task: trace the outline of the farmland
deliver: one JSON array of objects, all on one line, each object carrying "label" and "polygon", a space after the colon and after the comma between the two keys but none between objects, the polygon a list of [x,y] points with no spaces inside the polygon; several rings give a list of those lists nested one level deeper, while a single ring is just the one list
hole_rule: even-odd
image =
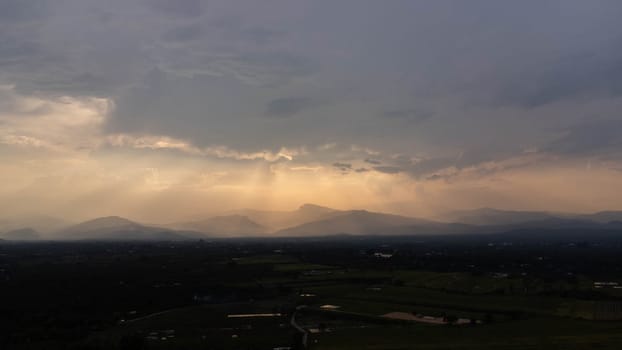
[{"label": "farmland", "polygon": [[[551,349],[616,348],[622,345],[622,322],[618,311],[621,299],[617,284],[621,279],[616,246],[595,245],[578,248],[574,245],[540,246],[494,246],[473,242],[448,245],[443,242],[423,242],[369,237],[364,239],[303,239],[225,240],[181,242],[92,242],[7,244],[0,246],[0,286],[4,297],[0,300],[1,344],[8,349],[209,349],[271,349],[275,348],[346,349],[417,349],[547,348]],[[599,267],[606,261],[612,267],[605,272]]]}]

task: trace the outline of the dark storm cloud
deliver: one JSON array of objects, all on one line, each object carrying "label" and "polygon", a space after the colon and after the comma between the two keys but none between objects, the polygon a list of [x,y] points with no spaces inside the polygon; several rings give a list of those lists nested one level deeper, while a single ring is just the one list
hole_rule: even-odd
[{"label": "dark storm cloud", "polygon": [[281,98],[275,99],[269,102],[266,108],[265,115],[271,117],[279,118],[283,118],[290,117],[306,109],[314,107],[317,103],[315,101],[309,98],[303,97],[289,97],[285,98]]},{"label": "dark storm cloud", "polygon": [[388,174],[396,174],[402,172],[403,170],[402,168],[394,166],[375,166],[377,167],[373,167],[373,169],[379,172],[385,173]]},{"label": "dark storm cloud", "polygon": [[301,143],[311,143],[315,138],[314,134],[303,135],[289,131],[294,124],[296,128],[309,129],[306,125],[312,125],[317,122],[311,118],[284,118],[277,126],[271,118],[257,118],[258,112],[265,108],[265,96],[256,93],[254,86],[243,82],[205,74],[196,74],[191,77],[182,76],[155,68],[143,78],[142,82],[130,88],[115,100],[115,109],[106,126],[107,131],[113,133],[146,133],[158,135],[165,135],[188,140],[199,146],[218,145],[227,145],[234,148],[250,151],[267,148],[275,151],[284,146],[295,147]]},{"label": "dark storm cloud", "polygon": [[457,156],[452,156],[450,157],[439,157],[427,159],[412,164],[408,167],[410,172],[413,176],[418,177],[426,175],[444,169],[456,166],[460,161]]},{"label": "dark storm cloud", "polygon": [[303,57],[285,52],[277,52],[265,53],[256,52],[252,53],[246,53],[231,57],[226,60],[220,60],[221,68],[226,71],[229,70],[238,78],[246,82],[258,85],[276,85],[286,83],[294,78],[307,76],[315,71],[316,67],[311,61]]},{"label": "dark storm cloud", "polygon": [[[65,76],[60,76],[56,78],[48,77],[33,82],[32,88],[37,90],[40,92],[70,93],[73,95],[105,95],[110,89],[113,82],[108,81],[104,75],[98,75],[88,72],[83,72],[85,73],[73,74]],[[28,85],[24,85],[23,87],[28,87]]]},{"label": "dark storm cloud", "polygon": [[18,21],[26,21],[38,19],[44,17],[49,10],[48,7],[48,1],[42,0],[32,0],[28,1],[18,0],[2,0],[0,3],[0,21],[9,21],[13,22]]},{"label": "dark storm cloud", "polygon": [[[506,145],[500,145],[495,147],[475,148],[466,150],[454,155],[433,157],[405,164],[403,166],[406,172],[417,178],[425,178],[431,176],[434,180],[441,176],[437,172],[448,169],[452,169],[456,172],[469,168],[477,168],[481,165],[490,162],[507,159],[516,156],[521,155],[522,150]],[[507,169],[507,167],[492,167],[492,169],[485,169],[491,174],[498,170]]]},{"label": "dark storm cloud", "polygon": [[28,60],[32,57],[41,53],[41,47],[37,43],[20,40],[14,37],[0,37],[0,66],[18,65],[24,63],[24,60]]},{"label": "dark storm cloud", "polygon": [[618,96],[622,94],[622,39],[617,43],[611,43],[614,51],[605,56],[600,53],[590,52],[564,57],[557,61],[546,64],[511,80],[502,88],[497,96],[497,103],[508,104],[532,108],[541,106],[561,100],[580,97],[587,98],[592,98],[596,96]]},{"label": "dark storm cloud", "polygon": [[191,24],[173,28],[165,32],[161,37],[166,41],[180,42],[188,41],[200,38],[203,33],[203,30],[201,26],[197,24]]},{"label": "dark storm cloud", "polygon": [[432,112],[415,109],[403,109],[399,110],[391,110],[383,112],[380,116],[384,119],[389,120],[394,120],[410,122],[416,123],[424,121],[433,117],[434,113]]},{"label": "dark storm cloud", "polygon": [[565,135],[554,141],[543,150],[558,154],[581,155],[599,155],[606,156],[612,153],[619,153],[622,148],[622,117],[617,119],[607,119],[584,122],[573,126],[566,130]]},{"label": "dark storm cloud", "polygon": [[352,164],[348,163],[346,163],[336,162],[332,164],[333,167],[343,172],[348,172],[352,170]]},{"label": "dark storm cloud", "polygon": [[508,159],[522,154],[519,149],[515,149],[505,146],[500,146],[496,148],[476,148],[464,151],[451,155],[423,158],[425,159],[414,159],[404,156],[393,157],[383,160],[388,165],[372,167],[373,169],[380,172],[392,174],[403,173],[417,179],[437,180],[443,178],[449,178],[455,176],[465,169],[473,169],[473,172],[479,172],[480,175],[489,175],[501,170],[506,170],[510,167],[515,167],[528,165],[528,162],[519,162],[519,164],[503,165],[495,163],[496,161]]},{"label": "dark storm cloud", "polygon": [[258,45],[267,45],[273,43],[277,40],[281,39],[285,36],[285,32],[265,27],[259,26],[253,26],[255,27],[246,28],[240,31],[239,37],[245,39]]},{"label": "dark storm cloud", "polygon": [[168,15],[186,17],[194,17],[201,16],[204,10],[207,5],[207,1],[197,0],[146,0],[148,4],[157,10]]},{"label": "dark storm cloud", "polygon": [[432,175],[427,177],[426,180],[428,180],[432,181],[444,179],[445,177],[442,176],[438,174],[434,174]]},{"label": "dark storm cloud", "polygon": [[[105,122],[105,133],[148,133],[176,137],[200,146],[221,145],[250,150],[301,147],[313,148],[338,142],[340,157],[316,156],[328,165],[335,159],[365,159],[380,172],[402,172],[416,177],[431,176],[446,168],[462,168],[515,156],[528,147],[567,156],[622,152],[614,135],[622,88],[621,2],[535,1],[506,2],[490,1],[379,2],[375,1],[253,2],[181,0],[101,1],[87,0],[39,1],[0,0],[0,85],[12,86],[21,95],[96,96],[110,99],[115,108]],[[577,127],[587,114],[610,117],[613,121]],[[352,144],[371,151],[353,158]],[[289,118],[307,113],[312,109],[314,118]],[[560,129],[568,133],[551,143]],[[396,154],[407,154],[405,161],[391,157]],[[424,154],[417,163],[409,159]]]}]

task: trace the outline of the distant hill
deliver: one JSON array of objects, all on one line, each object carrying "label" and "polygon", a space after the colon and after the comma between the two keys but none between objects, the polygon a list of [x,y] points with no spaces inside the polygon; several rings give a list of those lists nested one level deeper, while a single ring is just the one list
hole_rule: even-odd
[{"label": "distant hill", "polygon": [[236,211],[234,213],[245,216],[254,222],[266,228],[270,231],[277,231],[286,228],[301,225],[310,222],[324,219],[341,214],[341,211],[334,209],[311,204],[305,204],[293,211],[267,211],[248,209],[244,209]]},{"label": "distant hill", "polygon": [[[431,228],[448,227],[449,225],[426,220],[396,215],[370,212],[363,210],[355,210],[343,211],[311,204],[305,204],[293,211],[266,211],[246,209],[235,211],[236,214],[212,217],[208,219],[166,226],[181,229],[188,229],[212,234],[216,236],[255,236],[268,234],[272,236],[323,236],[335,234],[405,234],[412,231],[408,228],[425,226]],[[449,230],[441,230],[445,232]]]},{"label": "distant hill", "polygon": [[229,215],[225,216],[219,216],[213,217],[203,220],[173,225],[178,228],[213,234],[219,236],[244,236],[265,234],[269,231],[267,228],[253,221],[246,216],[238,215]]},{"label": "distant hill", "polygon": [[180,232],[171,229],[146,226],[118,216],[111,216],[90,220],[70,227],[56,233],[55,237],[60,239],[81,240],[185,240],[191,238],[192,233]]},{"label": "distant hill", "polygon": [[23,228],[21,229],[13,230],[5,233],[1,235],[3,239],[15,241],[30,241],[37,240],[41,238],[40,234],[36,230],[29,228]]},{"label": "distant hill", "polygon": [[531,211],[512,211],[487,208],[479,208],[481,209],[459,211],[455,211],[443,214],[442,217],[445,221],[461,223],[471,225],[512,225],[540,221],[545,221],[559,218],[559,216],[545,212]]},{"label": "distant hill", "polygon": [[473,210],[455,211],[443,214],[441,217],[444,221],[461,223],[470,225],[485,226],[504,226],[517,225],[524,229],[526,224],[531,227],[546,227],[551,228],[587,226],[591,223],[598,223],[603,224],[618,221],[622,221],[622,211],[604,211],[591,214],[555,213],[535,211],[519,211],[503,210],[488,208],[481,208]]},{"label": "distant hill", "polygon": [[486,208],[477,210],[454,213],[454,220],[448,223],[389,214],[378,213],[361,210],[333,212],[326,218],[279,230],[273,234],[277,236],[322,236],[340,234],[365,235],[458,235],[499,235],[516,237],[520,232],[531,239],[546,238],[547,233],[557,235],[565,231],[572,232],[575,238],[581,236],[581,231],[586,232],[585,237],[600,231],[607,237],[612,237],[622,226],[616,221],[607,221],[616,216],[609,214],[606,219],[601,216],[601,222],[589,220],[584,216],[578,215],[560,215],[541,212],[522,212],[506,211]]},{"label": "distant hill", "polygon": [[622,222],[622,211],[602,211],[597,213],[589,214],[577,215],[576,218],[582,219],[589,220],[602,223],[617,222]]},{"label": "distant hill", "polygon": [[27,229],[20,227],[11,230],[0,237],[9,240],[59,239],[82,240],[177,240],[224,237],[290,236],[294,237],[344,235],[385,235],[389,236],[422,235],[460,235],[464,237],[490,237],[535,240],[556,237],[607,237],[611,238],[622,237],[622,211],[605,211],[592,214],[564,214],[530,211],[512,211],[487,208],[452,212],[445,215],[443,222],[363,210],[338,210],[311,204],[305,204],[292,211],[268,211],[245,209],[226,215],[210,217],[205,219],[163,226],[147,225],[116,216],[98,218],[43,235],[34,227]]},{"label": "distant hill", "polygon": [[20,215],[0,218],[0,232],[19,230],[25,228],[30,228],[40,233],[47,233],[54,232],[69,226],[70,225],[67,221],[54,217],[43,215]]},{"label": "distant hill", "polygon": [[[416,226],[433,228],[439,224],[432,221],[402,216],[396,215],[370,212],[363,210],[355,210],[353,211],[344,211],[325,219],[311,222],[277,231],[274,235],[281,236],[316,236],[336,234],[350,234],[367,235],[409,232],[408,228]],[[396,228],[401,228],[404,230],[396,230]]]},{"label": "distant hill", "polygon": [[94,231],[110,229],[127,228],[138,228],[144,226],[140,224],[132,221],[128,219],[116,216],[111,216],[107,217],[103,217],[90,220],[80,223],[63,230],[63,232],[71,234],[72,233],[90,232]]},{"label": "distant hill", "polygon": [[500,231],[489,237],[498,241],[502,240],[524,242],[554,242],[583,241],[591,242],[598,241],[602,242],[611,241],[615,241],[618,245],[622,240],[622,223],[614,222],[605,224],[595,223],[587,223],[577,226],[556,227],[554,226],[528,227],[511,227],[506,231]]}]

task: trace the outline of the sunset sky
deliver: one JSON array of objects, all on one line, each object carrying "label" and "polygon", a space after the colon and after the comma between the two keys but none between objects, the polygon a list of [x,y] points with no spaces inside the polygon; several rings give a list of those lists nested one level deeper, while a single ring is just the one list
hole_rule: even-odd
[{"label": "sunset sky", "polygon": [[166,222],[243,207],[288,210],[308,202],[342,209],[361,208],[419,216],[431,216],[447,210],[486,207],[510,209],[588,212],[622,207],[622,1],[491,1],[234,0],[0,0],[0,216],[43,214],[78,220],[103,215],[120,215],[150,222]]}]

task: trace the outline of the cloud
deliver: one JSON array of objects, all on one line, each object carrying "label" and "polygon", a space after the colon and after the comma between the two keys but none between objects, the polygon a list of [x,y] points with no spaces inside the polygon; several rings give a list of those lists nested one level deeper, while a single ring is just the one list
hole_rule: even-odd
[{"label": "cloud", "polygon": [[[599,52],[581,52],[561,57],[556,62],[547,62],[531,69],[527,72],[521,72],[520,76],[513,77],[501,88],[496,96],[496,101],[501,104],[517,105],[528,108],[533,108],[556,102],[564,99],[579,98],[593,98],[597,96],[622,96],[622,49],[618,49],[605,55]],[[620,46],[612,42],[612,48]]]},{"label": "cloud", "polygon": [[567,155],[586,155],[607,157],[613,155],[622,156],[622,118],[619,119],[604,119],[588,121],[572,126],[565,131],[564,135],[553,141],[547,146],[543,150],[551,153]]},{"label": "cloud", "polygon": [[109,100],[97,98],[58,97],[49,97],[45,98],[20,95],[12,86],[0,87],[0,139],[5,144],[25,147],[27,146],[39,148],[44,150],[65,153],[73,153],[83,149],[91,150],[97,146],[101,126],[104,122],[105,116],[112,107]]},{"label": "cloud", "polygon": [[[602,169],[621,169],[622,51],[620,44],[622,5],[616,2],[590,3],[582,1],[525,1],[500,4],[494,1],[450,2],[381,2],[361,0],[297,2],[268,0],[260,2],[143,0],[139,1],[51,0],[16,1],[0,0],[0,177],[14,189],[0,186],[0,194],[37,183],[63,188],[61,181],[78,182],[73,172],[114,184],[107,186],[85,180],[82,194],[77,189],[65,199],[95,203],[104,198],[91,193],[132,193],[170,190],[177,203],[203,197],[187,194],[218,182],[221,199],[242,188],[260,199],[280,197],[275,202],[291,204],[287,198],[319,198],[319,193],[306,193],[308,183],[314,182],[335,203],[347,204],[345,198],[378,198],[378,193],[416,206],[412,197],[433,197],[449,184],[469,194],[461,197],[481,205],[477,192],[492,203],[508,203],[523,196],[512,189],[516,174],[531,179],[532,174],[562,174],[561,168],[581,180],[584,176],[568,169],[591,161],[590,171],[615,183],[614,177]],[[223,174],[217,182],[197,180],[207,172]],[[302,196],[285,195],[270,184],[279,184]],[[576,203],[590,197],[577,192]],[[557,186],[557,197],[568,198]]]},{"label": "cloud", "polygon": [[269,162],[273,162],[281,160],[292,160],[297,156],[305,153],[305,150],[289,149],[284,147],[276,152],[268,150],[263,150],[251,152],[245,152],[233,149],[226,146],[213,146],[202,148],[193,145],[186,141],[172,138],[165,136],[156,136],[150,135],[140,136],[119,134],[109,135],[106,139],[106,144],[116,147],[129,147],[137,149],[162,150],[173,150],[182,152],[191,155],[239,160],[264,160]]},{"label": "cloud", "polygon": [[435,174],[428,176],[426,179],[430,181],[432,181],[439,180],[444,178],[445,177],[439,174]]},{"label": "cloud", "polygon": [[239,34],[241,38],[248,40],[254,44],[263,46],[268,45],[284,37],[287,34],[283,31],[265,27],[263,26],[254,26],[242,30]]},{"label": "cloud", "polygon": [[147,0],[148,3],[155,9],[165,14],[173,16],[188,17],[194,17],[201,16],[206,5],[207,1],[195,0]]},{"label": "cloud", "polygon": [[403,109],[401,110],[391,110],[383,112],[380,116],[384,119],[389,120],[394,120],[411,122],[416,123],[422,122],[433,117],[435,113],[416,109]]},{"label": "cloud", "polygon": [[377,167],[373,167],[373,169],[379,172],[389,174],[396,174],[402,172],[403,170],[402,168],[394,166],[375,166]]},{"label": "cloud", "polygon": [[163,33],[162,37],[164,41],[180,42],[184,42],[193,40],[198,39],[202,36],[203,32],[203,28],[199,25],[195,23],[191,24],[185,25],[173,28]]},{"label": "cloud", "polygon": [[264,114],[270,117],[279,118],[285,118],[290,117],[306,109],[313,108],[316,104],[316,102],[309,98],[303,97],[289,97],[285,98],[281,98],[275,99],[269,102],[267,106]]},{"label": "cloud", "polygon": [[22,41],[17,38],[8,36],[0,39],[0,66],[4,66],[4,67],[16,64],[20,64],[21,60],[27,60],[40,53],[41,46],[34,42]]},{"label": "cloud", "polygon": [[332,164],[333,167],[341,171],[342,172],[348,172],[352,170],[352,165],[353,164],[347,163],[336,162]]},{"label": "cloud", "polygon": [[0,21],[28,21],[40,18],[46,15],[48,11],[48,1],[40,0],[35,0],[26,2],[18,0],[3,0],[0,4]]},{"label": "cloud", "polygon": [[284,84],[289,82],[293,79],[306,76],[310,74],[316,69],[315,65],[306,58],[285,52],[274,52],[268,53],[257,52],[253,53],[233,54],[226,56],[207,57],[207,66],[215,71],[224,74],[229,74],[243,82],[248,84],[261,86],[263,85],[272,86]]},{"label": "cloud", "polygon": [[0,138],[0,143],[7,145],[25,146],[39,148],[53,148],[53,146],[42,140],[33,137],[21,135],[2,135]]}]

